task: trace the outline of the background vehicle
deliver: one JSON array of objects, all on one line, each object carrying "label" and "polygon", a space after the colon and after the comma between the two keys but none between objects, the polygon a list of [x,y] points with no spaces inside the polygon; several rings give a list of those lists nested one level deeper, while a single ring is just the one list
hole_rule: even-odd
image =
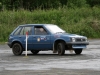
[{"label": "background vehicle", "polygon": [[27,24],[25,25],[21,25],[19,26],[10,34],[8,42],[9,47],[12,48],[13,54],[16,55],[21,55],[24,50],[25,52],[25,46],[26,32],[28,32],[28,50],[30,50],[33,54],[37,54],[39,51],[52,50],[53,52],[54,53],[58,52],[59,55],[61,55],[65,54],[65,50],[74,50],[76,54],[81,54],[81,53],[84,47],[85,49],[86,47],[89,43],[87,40],[87,37],[74,34],[71,34],[67,33],[56,25],[50,24]]}]

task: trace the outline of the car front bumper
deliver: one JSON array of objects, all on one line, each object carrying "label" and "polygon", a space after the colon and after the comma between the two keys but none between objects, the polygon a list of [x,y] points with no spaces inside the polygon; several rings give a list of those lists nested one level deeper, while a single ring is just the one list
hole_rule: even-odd
[{"label": "car front bumper", "polygon": [[89,45],[89,42],[66,42],[66,44],[77,45],[75,44],[80,44]]},{"label": "car front bumper", "polygon": [[11,43],[7,42],[7,44],[11,49]]},{"label": "car front bumper", "polygon": [[76,49],[81,49],[86,48],[87,45],[89,45],[89,42],[67,42],[66,44],[69,48]]}]

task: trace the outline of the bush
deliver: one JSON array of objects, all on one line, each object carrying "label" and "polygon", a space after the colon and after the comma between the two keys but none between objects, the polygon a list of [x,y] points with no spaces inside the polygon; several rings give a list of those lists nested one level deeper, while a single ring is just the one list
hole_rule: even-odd
[{"label": "bush", "polygon": [[99,8],[95,7],[96,8],[88,8],[85,7],[81,8],[77,8],[73,9],[65,8],[54,9],[46,10],[35,10],[31,12],[25,10],[13,11],[5,11],[7,10],[0,12],[0,41],[7,41],[9,35],[18,25],[23,24],[38,23],[47,24],[45,23],[50,24],[55,24],[59,26],[66,31],[66,32],[71,33],[87,36],[89,38],[100,38],[100,12]]},{"label": "bush", "polygon": [[86,2],[88,1],[84,0],[78,0],[72,1],[74,0],[68,0],[67,5],[67,6],[72,8],[79,7],[83,7],[87,6]]}]

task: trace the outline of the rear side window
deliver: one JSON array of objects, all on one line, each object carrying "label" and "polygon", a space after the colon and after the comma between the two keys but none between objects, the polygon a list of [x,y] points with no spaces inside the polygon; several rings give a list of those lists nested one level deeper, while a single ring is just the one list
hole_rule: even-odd
[{"label": "rear side window", "polygon": [[21,27],[20,27],[15,31],[14,35],[19,35],[19,33],[21,29]]},{"label": "rear side window", "polygon": [[21,31],[20,30],[20,35],[26,35],[26,32],[28,32],[28,35],[32,35],[32,27],[23,27]]}]

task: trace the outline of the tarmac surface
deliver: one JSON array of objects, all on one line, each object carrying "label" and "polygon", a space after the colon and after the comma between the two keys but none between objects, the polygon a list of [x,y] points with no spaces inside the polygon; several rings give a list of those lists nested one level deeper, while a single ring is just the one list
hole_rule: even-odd
[{"label": "tarmac surface", "polygon": [[86,49],[84,49],[81,55],[77,55],[73,52],[74,53],[71,53],[68,51],[67,50],[64,56],[60,56],[57,54],[53,54],[52,51],[40,51],[39,54],[35,55],[33,55],[29,50],[28,55],[26,58],[25,53],[25,52],[20,56],[14,56],[11,49],[5,44],[6,45],[0,45],[0,75],[100,75],[100,41],[99,39],[95,39],[93,40],[89,40],[89,44]]}]

